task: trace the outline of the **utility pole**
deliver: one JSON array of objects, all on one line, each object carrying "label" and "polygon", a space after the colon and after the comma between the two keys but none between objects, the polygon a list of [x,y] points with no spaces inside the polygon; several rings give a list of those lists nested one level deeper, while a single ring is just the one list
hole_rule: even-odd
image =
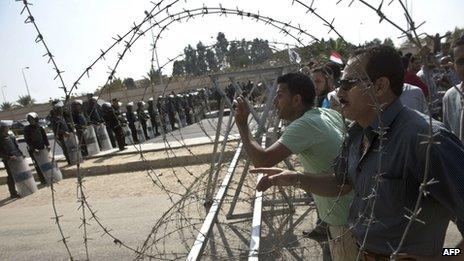
[{"label": "utility pole", "polygon": [[32,98],[30,94],[29,87],[28,89],[28,84],[26,79],[24,71],[25,69],[29,69],[28,65],[27,67],[25,67],[21,69],[23,78],[24,80],[27,92],[30,99],[31,104],[32,102]]}]

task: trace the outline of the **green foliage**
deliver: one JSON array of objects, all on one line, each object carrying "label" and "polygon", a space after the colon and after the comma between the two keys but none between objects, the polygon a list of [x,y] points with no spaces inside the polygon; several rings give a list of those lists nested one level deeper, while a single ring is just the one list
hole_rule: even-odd
[{"label": "green foliage", "polygon": [[263,63],[264,62],[271,58],[271,57],[273,53],[269,45],[267,39],[266,41],[261,39],[255,38],[252,42],[249,51],[250,58],[252,63],[255,64]]},{"label": "green foliage", "polygon": [[228,51],[229,43],[225,36],[225,34],[221,32],[219,32],[217,37],[216,39],[217,41],[215,46],[215,50],[217,58],[219,65],[223,65],[225,63]]},{"label": "green foliage", "polygon": [[161,75],[160,71],[156,70],[153,68],[151,68],[150,71],[147,72],[147,76],[144,78],[148,80],[150,84],[154,85],[160,83],[162,75]]},{"label": "green foliage", "polygon": [[14,107],[13,103],[5,101],[6,102],[1,103],[0,106],[0,110],[3,111],[9,111],[13,109]]},{"label": "green foliage", "polygon": [[198,42],[196,51],[197,53],[197,62],[198,72],[199,74],[203,74],[207,72],[208,70],[208,65],[206,59],[206,47],[202,44],[201,40],[200,42]]},{"label": "green foliage", "polygon": [[217,71],[218,69],[218,62],[214,53],[213,50],[209,49],[206,52],[206,61],[208,65],[208,67],[210,71]]},{"label": "green foliage", "polygon": [[198,57],[196,52],[191,45],[188,45],[184,50],[185,57],[184,59],[185,65],[184,63],[185,69],[185,73],[191,75],[199,75],[198,62]]},{"label": "green foliage", "polygon": [[18,98],[18,100],[16,101],[20,107],[25,107],[29,105],[31,105],[35,103],[35,99],[30,99],[32,98],[28,95],[21,96],[21,94]]},{"label": "green foliage", "polygon": [[[125,78],[122,82],[122,86],[129,90],[134,89],[138,88],[137,87],[133,78]],[[111,84],[112,84],[116,87],[120,87],[121,85],[120,81],[122,81],[118,78],[114,80],[113,80]]]},{"label": "green foliage", "polygon": [[177,76],[184,75],[185,73],[185,61],[183,60],[176,60],[178,61],[174,61],[173,66],[173,70],[172,74],[173,76]]},{"label": "green foliage", "polygon": [[[125,85],[123,83],[120,78],[115,78],[108,84],[103,87],[103,90],[107,92],[111,92],[118,91],[126,89]],[[135,82],[134,85],[135,87]],[[98,93],[98,88],[97,91]],[[132,80],[133,82],[133,79]]]}]

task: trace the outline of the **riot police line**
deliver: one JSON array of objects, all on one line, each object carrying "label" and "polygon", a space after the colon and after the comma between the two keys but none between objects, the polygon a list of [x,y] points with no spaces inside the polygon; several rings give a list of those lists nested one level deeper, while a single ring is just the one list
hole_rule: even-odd
[{"label": "riot police line", "polygon": [[[49,116],[50,126],[55,138],[56,144],[61,147],[68,165],[74,165],[86,158],[103,151],[118,147],[120,151],[124,150],[128,144],[135,144],[140,143],[171,131],[196,123],[205,117],[208,100],[207,92],[203,89],[178,94],[172,93],[166,96],[160,96],[156,98],[149,98],[147,102],[141,101],[126,103],[125,112],[121,110],[123,104],[117,99],[112,99],[111,103],[100,101],[91,94],[87,95],[87,101],[73,100],[68,107],[61,100],[54,100]],[[0,121],[0,155],[7,171],[7,181],[11,198],[24,197],[37,191],[37,186],[32,171],[19,147],[15,137],[5,122]],[[40,182],[44,185],[61,180],[62,175],[56,163],[52,158],[51,148],[44,128],[38,124],[39,119],[37,113],[32,112],[26,115],[29,125],[24,128],[24,137],[29,155],[34,164]]]}]

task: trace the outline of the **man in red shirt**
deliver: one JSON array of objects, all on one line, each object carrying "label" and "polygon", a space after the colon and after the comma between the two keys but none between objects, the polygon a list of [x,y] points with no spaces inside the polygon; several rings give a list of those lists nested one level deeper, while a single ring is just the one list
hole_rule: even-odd
[{"label": "man in red shirt", "polygon": [[428,86],[417,76],[417,72],[421,69],[421,65],[420,60],[416,57],[411,55],[406,54],[403,58],[403,66],[405,70],[404,82],[418,87],[421,89],[427,99],[428,96]]}]

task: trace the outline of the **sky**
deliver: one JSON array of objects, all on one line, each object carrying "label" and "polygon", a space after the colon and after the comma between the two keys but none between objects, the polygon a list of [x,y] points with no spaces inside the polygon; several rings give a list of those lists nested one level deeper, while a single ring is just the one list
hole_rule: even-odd
[{"label": "sky", "polygon": [[[154,0],[46,0],[40,1],[32,0],[31,11],[44,38],[56,60],[59,69],[64,71],[63,78],[68,89],[85,70],[100,55],[100,49],[105,49],[114,43],[113,37],[124,34],[131,29],[134,23],[142,21],[145,16],[143,11],[152,9]],[[0,87],[4,92],[6,100],[11,102],[17,100],[18,96],[27,94],[26,87],[22,74],[23,70],[32,97],[39,102],[44,102],[52,98],[59,98],[64,96],[63,90],[58,88],[61,84],[54,78],[56,74],[43,56],[45,52],[43,45],[35,43],[36,33],[32,24],[25,24],[26,14],[20,15],[23,3],[12,0],[0,0],[0,76]],[[218,32],[224,32],[228,40],[243,39],[251,40],[257,37],[271,41],[298,44],[295,40],[285,35],[278,29],[252,19],[229,15],[208,14],[191,19],[173,23],[161,35],[157,48],[159,63],[163,64],[183,52],[183,48],[188,44],[195,45],[200,40],[206,45],[214,44]],[[226,8],[235,9],[256,13],[300,27],[319,39],[337,36],[333,33],[328,33],[328,29],[316,18],[295,2],[292,6],[292,0],[203,0],[180,0],[170,8],[170,14],[194,8],[222,6]],[[383,39],[390,36],[397,46],[404,40],[398,38],[401,34],[397,29],[385,22],[379,23],[379,18],[374,12],[357,1],[348,7],[350,0],[344,0],[337,6],[337,0],[314,0],[314,6],[319,14],[328,20],[335,18],[334,26],[349,41],[356,44],[376,38]],[[464,0],[425,0],[415,1],[409,0],[408,4],[412,11],[413,20],[418,24],[427,21],[418,31],[430,34],[443,33],[456,27],[464,27],[464,20],[461,13],[464,8]],[[150,69],[152,39],[150,32],[135,42],[116,70],[116,77],[142,79]],[[96,88],[105,84],[110,68],[114,67],[118,54],[124,50],[124,45],[118,45],[107,55],[105,60],[99,61],[90,72],[90,77],[85,76],[81,81],[77,93],[93,92]],[[404,15],[397,0],[383,9],[387,16],[404,28],[406,27]],[[159,22],[168,15],[165,11],[154,18]],[[162,74],[171,74],[172,67],[167,65]],[[302,35],[303,43],[308,44],[311,39]],[[380,1],[370,0],[371,5],[378,6]],[[160,28],[154,27],[153,34],[158,35]],[[162,6],[166,5],[175,0],[164,0]],[[310,5],[311,0],[302,0]],[[4,97],[0,96],[0,102],[4,102]]]}]

